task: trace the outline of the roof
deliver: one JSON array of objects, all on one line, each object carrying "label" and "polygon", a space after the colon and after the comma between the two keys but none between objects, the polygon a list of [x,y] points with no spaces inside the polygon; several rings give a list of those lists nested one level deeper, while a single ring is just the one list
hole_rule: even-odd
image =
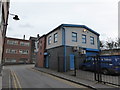
[{"label": "roof", "polygon": [[99,36],[101,35],[90,28],[84,25],[80,25],[72,24],[62,24],[60,25],[56,28],[51,31],[47,34],[45,35],[47,35],[55,31],[59,28],[64,27],[77,27],[84,28]]},{"label": "roof", "polygon": [[29,40],[37,40],[37,37],[32,37],[30,36]]},{"label": "roof", "polygon": [[9,37],[5,37],[5,39],[10,40],[8,39],[14,40],[25,41],[30,42],[30,40],[22,39]]}]

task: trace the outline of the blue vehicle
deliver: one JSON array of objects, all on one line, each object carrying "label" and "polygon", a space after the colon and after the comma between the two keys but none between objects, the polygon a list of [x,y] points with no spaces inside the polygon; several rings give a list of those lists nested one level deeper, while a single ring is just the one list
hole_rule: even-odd
[{"label": "blue vehicle", "polygon": [[93,71],[97,70],[98,72],[98,69],[101,73],[106,74],[119,74],[120,76],[120,55],[119,57],[115,56],[100,56],[100,60],[98,61],[95,60],[94,57],[87,57],[86,60],[84,60],[82,64],[80,66],[81,69],[84,70],[88,70]]}]

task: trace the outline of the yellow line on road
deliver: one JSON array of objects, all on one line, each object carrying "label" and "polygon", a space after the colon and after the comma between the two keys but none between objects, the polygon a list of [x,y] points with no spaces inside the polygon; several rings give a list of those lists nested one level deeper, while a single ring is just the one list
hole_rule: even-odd
[{"label": "yellow line on road", "polygon": [[13,74],[13,71],[11,71],[11,75],[12,75],[14,88],[16,88],[16,90],[17,90],[17,86],[15,78]]},{"label": "yellow line on road", "polygon": [[13,71],[14,74],[17,82],[18,83],[18,87],[22,90],[22,88],[18,78],[17,74]]},{"label": "yellow line on road", "polygon": [[46,73],[41,72],[37,70],[30,68],[29,67],[30,70],[38,72],[50,77],[51,77],[55,79],[63,82],[69,85],[73,86],[77,88],[86,88],[87,90],[87,87],[74,83],[60,78],[56,77]]},{"label": "yellow line on road", "polygon": [[15,72],[12,70],[11,72],[13,79],[14,83],[13,81],[14,85],[14,86],[16,89],[17,90],[18,87],[20,90],[22,90],[22,88],[19,81],[17,76]]}]

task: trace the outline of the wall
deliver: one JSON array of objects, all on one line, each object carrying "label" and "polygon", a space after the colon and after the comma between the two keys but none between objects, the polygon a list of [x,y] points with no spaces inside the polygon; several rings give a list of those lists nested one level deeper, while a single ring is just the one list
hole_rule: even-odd
[{"label": "wall", "polygon": [[0,32],[0,64],[2,59],[2,55],[3,43],[3,39],[1,29]]},{"label": "wall", "polygon": [[[49,49],[47,50],[47,53],[49,53],[48,57],[49,65],[48,65],[50,69],[53,69],[53,70],[58,70],[58,67],[59,67],[59,71],[63,71],[64,70],[63,68],[64,68],[64,47],[63,46],[57,47],[57,48],[52,48],[52,49]],[[60,61],[58,62],[58,60]],[[60,57],[60,58],[59,57]],[[59,59],[58,59],[59,58]],[[59,64],[58,64],[59,63]]]},{"label": "wall", "polygon": [[[6,32],[7,26],[3,26],[4,23],[5,25],[8,21],[8,17],[9,5],[9,0],[4,0],[4,2],[0,3],[0,65],[2,60],[3,46],[4,38],[6,34]],[[7,2],[6,3],[6,1],[7,1]],[[2,6],[3,6],[3,7],[2,8]],[[3,10],[3,11],[2,12],[2,10]]]},{"label": "wall", "polygon": [[[97,35],[96,35],[93,33],[89,31],[87,32],[89,33],[84,33],[83,30],[85,28],[81,28],[77,27],[79,28],[75,27],[65,27],[65,31],[66,35],[65,33],[66,37],[66,45],[69,46],[78,46],[86,48],[98,49]],[[77,34],[77,42],[72,42],[72,32],[76,32]],[[88,43],[84,44],[82,42],[82,34],[86,35],[87,40],[86,38],[87,41],[86,42]],[[94,37],[94,45],[91,45],[90,42],[90,36]]]},{"label": "wall", "polygon": [[[6,58],[13,59],[17,60],[16,61],[16,62],[20,62],[20,58],[21,59],[25,58],[29,60],[26,62],[30,63],[30,61],[31,57],[30,59],[31,53],[31,44],[29,40],[25,40],[12,38],[5,38],[4,52],[3,56],[3,60],[6,60]],[[7,40],[14,40],[18,41],[18,45],[11,45],[7,44]],[[17,50],[17,53],[13,54],[9,53],[6,53],[6,49],[13,49]],[[29,53],[27,54],[21,54],[20,55],[19,50],[29,50]],[[24,42],[30,43],[30,45],[28,46],[21,46],[20,43],[21,41]]]},{"label": "wall", "polygon": [[120,22],[120,0],[118,3],[118,36],[120,39],[120,24],[119,26]]},{"label": "wall", "polygon": [[44,67],[44,54],[46,46],[46,42],[44,41],[46,41],[46,37],[44,36],[40,38],[39,41],[39,46],[37,56],[37,67]]},{"label": "wall", "polygon": [[[62,30],[57,29],[57,30],[51,33],[46,36],[46,49],[49,49],[55,47],[63,45],[62,44]],[[58,33],[58,42],[54,43],[54,34],[57,33]],[[52,42],[49,46],[48,43],[48,39],[51,35],[52,37],[52,41],[51,39]]]}]

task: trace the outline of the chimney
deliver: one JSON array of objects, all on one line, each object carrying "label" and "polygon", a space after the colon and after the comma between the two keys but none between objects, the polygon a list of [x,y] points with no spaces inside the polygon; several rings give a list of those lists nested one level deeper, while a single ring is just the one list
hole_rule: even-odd
[{"label": "chimney", "polygon": [[25,34],[23,37],[23,40],[25,40]]},{"label": "chimney", "polygon": [[39,35],[38,33],[37,36],[38,40],[40,36]]}]

